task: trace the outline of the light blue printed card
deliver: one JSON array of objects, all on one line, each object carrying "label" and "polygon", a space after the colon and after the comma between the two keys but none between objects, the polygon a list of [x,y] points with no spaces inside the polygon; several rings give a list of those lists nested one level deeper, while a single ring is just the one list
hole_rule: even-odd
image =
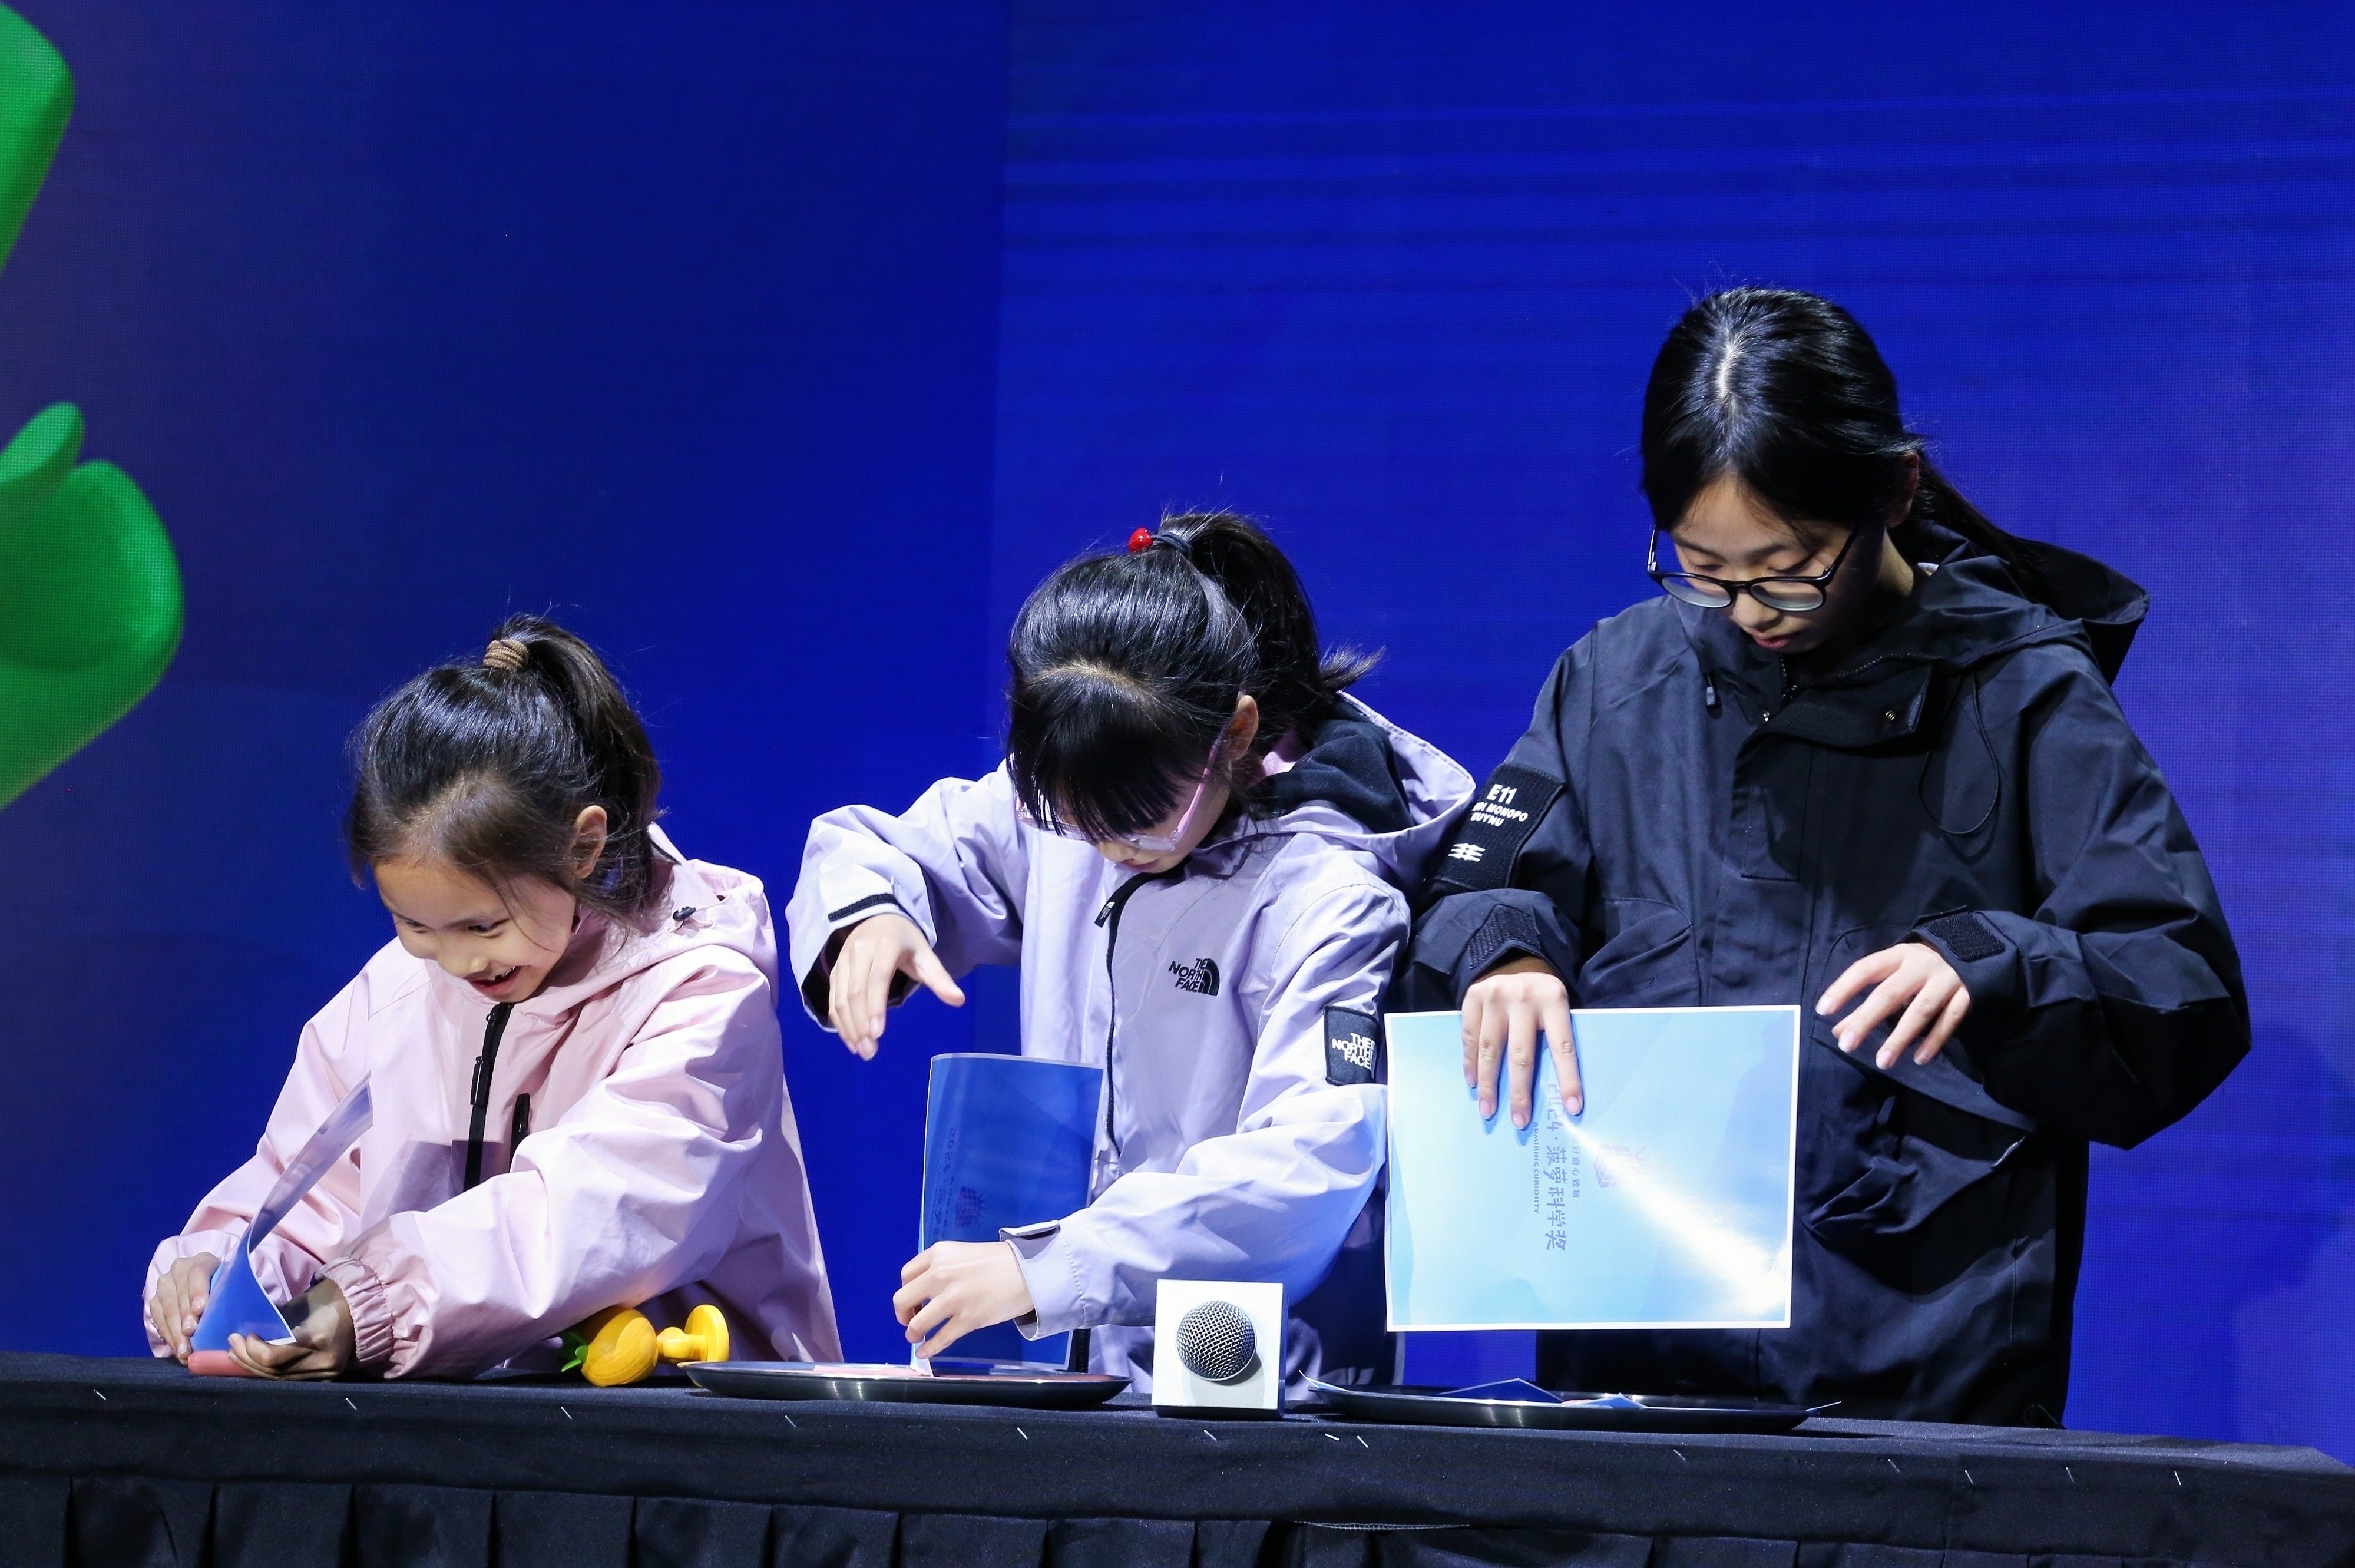
[{"label": "light blue printed card", "polygon": [[1585,1097],[1578,1118],[1562,1114],[1550,1052],[1542,1051],[1532,1126],[1516,1131],[1506,1109],[1484,1123],[1463,1077],[1459,1013],[1393,1014],[1386,1019],[1389,1061],[1388,1314],[1391,1329],[1777,1328],[1789,1326],[1799,1014],[1795,1007],[1753,1008],[1578,1010],[1572,1017]]}]

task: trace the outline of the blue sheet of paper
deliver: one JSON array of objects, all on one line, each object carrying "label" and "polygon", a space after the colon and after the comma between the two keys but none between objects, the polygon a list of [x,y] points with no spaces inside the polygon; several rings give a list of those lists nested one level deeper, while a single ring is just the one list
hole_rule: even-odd
[{"label": "blue sheet of paper", "polygon": [[1550,1053],[1541,1051],[1537,1116],[1518,1131],[1504,1110],[1484,1122],[1463,1079],[1460,1014],[1397,1014],[1387,1019],[1391,1146],[1387,1221],[1389,1322],[1393,1329],[1692,1328],[1782,1328],[1789,1324],[1799,1018],[1795,1007],[1582,1010],[1572,1013],[1585,1104],[1575,1119],[1562,1114]]},{"label": "blue sheet of paper", "polygon": [[262,1289],[251,1268],[250,1249],[267,1237],[325,1174],[372,1125],[372,1093],[365,1076],[290,1161],[267,1195],[231,1255],[218,1266],[209,1284],[208,1306],[191,1339],[194,1349],[227,1351],[230,1334],[242,1334],[278,1345],[292,1342],[293,1336],[280,1308]]},{"label": "blue sheet of paper", "polygon": [[[1101,1113],[1103,1073],[1097,1067],[1001,1054],[940,1053],[932,1059],[927,1104],[919,1251],[941,1241],[995,1242],[1003,1229],[1063,1219],[1088,1203],[1095,1125]],[[1062,1336],[1028,1342],[1010,1323],[967,1333],[946,1349],[945,1358],[996,1360],[1065,1360],[1068,1342]]]}]

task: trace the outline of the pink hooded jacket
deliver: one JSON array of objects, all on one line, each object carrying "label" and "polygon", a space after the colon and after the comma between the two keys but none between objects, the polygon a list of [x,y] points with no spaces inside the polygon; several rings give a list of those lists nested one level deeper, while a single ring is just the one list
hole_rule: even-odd
[{"label": "pink hooded jacket", "polygon": [[[838,1359],[837,1332],[782,1062],[775,937],[762,884],[733,869],[687,860],[674,866],[666,915],[644,934],[588,913],[541,993],[513,1007],[495,1057],[480,1185],[462,1193],[473,1075],[492,1008],[464,983],[391,943],[309,1024],[255,1156],[204,1198],[182,1233],[157,1247],[145,1290],[177,1259],[205,1252],[226,1257],[289,1159],[364,1076],[372,1082],[374,1125],[254,1252],[256,1276],[274,1300],[291,1301],[325,1272],[341,1287],[354,1316],[357,1364],[390,1375],[468,1375],[515,1358],[609,1305],[637,1304],[661,1327],[682,1322],[693,1306],[710,1301],[728,1316],[737,1358]],[[514,1144],[519,1095],[528,1095],[528,1131]]]}]

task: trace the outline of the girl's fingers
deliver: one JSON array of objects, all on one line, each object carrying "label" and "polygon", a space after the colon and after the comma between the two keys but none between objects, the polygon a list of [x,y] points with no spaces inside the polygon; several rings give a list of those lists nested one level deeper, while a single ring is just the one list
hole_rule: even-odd
[{"label": "girl's fingers", "polygon": [[1476,984],[1464,998],[1462,1019],[1463,1069],[1466,1089],[1476,1088],[1478,1081],[1478,1062],[1482,1019],[1487,1000],[1486,987]]},{"label": "girl's fingers", "polygon": [[1955,994],[1948,1001],[1915,1057],[1916,1062],[1925,1064],[1937,1057],[1967,1015],[1970,999],[1966,989],[1957,984]]},{"label": "girl's fingers", "polygon": [[986,1326],[978,1314],[958,1313],[937,1327],[929,1340],[918,1346],[916,1353],[926,1360],[944,1353],[957,1341],[968,1334]]},{"label": "girl's fingers", "polygon": [[907,971],[948,1006],[961,1007],[965,999],[964,995],[929,945],[919,944],[912,952],[912,965]]},{"label": "girl's fingers", "polygon": [[831,997],[830,1013],[845,1047],[857,1052],[862,1022],[860,1001],[863,992],[862,981],[865,971],[863,944],[849,941],[839,955],[830,977]]},{"label": "girl's fingers", "polygon": [[1861,989],[1884,978],[1894,970],[1902,957],[1895,949],[1886,949],[1857,960],[1826,991],[1817,1005],[1817,1015],[1828,1017],[1835,1014]]},{"label": "girl's fingers", "polygon": [[862,976],[860,997],[864,1010],[861,1036],[861,1056],[871,1060],[877,1045],[885,1031],[891,986],[898,970],[897,962],[885,962],[879,955],[870,960],[869,965]]},{"label": "girl's fingers", "polygon": [[168,1274],[159,1283],[155,1302],[155,1319],[158,1328],[176,1355],[185,1353],[187,1336],[192,1330],[190,1320],[194,1317],[175,1276]]},{"label": "girl's fingers", "polygon": [[1950,996],[1941,976],[1929,976],[1924,978],[1910,1002],[1884,1040],[1876,1056],[1877,1064],[1883,1072],[1894,1068],[1906,1048],[1942,1011]]},{"label": "girl's fingers", "polygon": [[1566,991],[1561,997],[1548,1001],[1543,1011],[1545,1034],[1551,1052],[1565,1113],[1574,1116],[1582,1111],[1582,1082],[1580,1074],[1573,1030]]},{"label": "girl's fingers", "polygon": [[1527,1127],[1530,1118],[1536,1066],[1539,1023],[1537,1010],[1526,1003],[1517,1003],[1509,1008],[1508,1026],[1508,1037],[1507,1059],[1510,1075],[1509,1096],[1513,1125],[1517,1128]]},{"label": "girl's fingers", "polygon": [[911,1344],[918,1344],[932,1337],[936,1328],[954,1316],[954,1309],[951,1301],[944,1296],[937,1296],[924,1304],[906,1320],[906,1337]]},{"label": "girl's fingers", "polygon": [[1485,1120],[1492,1116],[1497,1108],[1497,1086],[1503,1054],[1507,1024],[1507,1009],[1501,1004],[1485,1008],[1482,1018],[1476,1064],[1477,1079],[1475,1086],[1477,1092],[1479,1115]]},{"label": "girl's fingers", "polygon": [[1909,1001],[1920,984],[1919,977],[1896,974],[1884,981],[1834,1029],[1842,1050],[1852,1052],[1861,1045],[1873,1029]]}]

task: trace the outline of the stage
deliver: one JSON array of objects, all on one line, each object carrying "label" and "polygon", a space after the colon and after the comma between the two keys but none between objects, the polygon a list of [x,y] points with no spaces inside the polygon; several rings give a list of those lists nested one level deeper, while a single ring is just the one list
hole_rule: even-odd
[{"label": "stage", "polygon": [[2031,1563],[2320,1566],[2355,1560],[2355,1470],[2311,1450],[2104,1435],[1817,1420],[1789,1437],[1666,1437],[1356,1425],[1300,1414],[1270,1424],[1176,1422],[1142,1408],[1065,1413],[729,1401],[679,1385],[602,1391],[583,1385],[198,1382],[169,1363],[39,1355],[0,1356],[0,1563],[560,1565],[746,1564],[1191,1564],[1327,1563],[1891,1564],[2026,1568]]}]

